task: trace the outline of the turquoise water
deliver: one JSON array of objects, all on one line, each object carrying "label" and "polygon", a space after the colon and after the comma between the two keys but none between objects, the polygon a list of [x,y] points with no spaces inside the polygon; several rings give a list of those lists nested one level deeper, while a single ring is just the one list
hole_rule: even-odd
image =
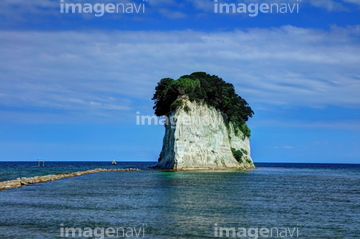
[{"label": "turquoise water", "polygon": [[[116,172],[105,172],[64,179],[45,183],[30,185],[22,188],[0,191],[0,238],[67,238],[60,232],[70,227],[81,228],[83,233],[86,228],[99,228],[97,236],[87,237],[81,238],[101,238],[101,228],[128,228],[126,232],[130,232],[130,228],[140,231],[139,237],[152,238],[213,238],[220,237],[219,227],[234,228],[238,234],[228,234],[240,238],[250,238],[249,234],[256,238],[359,238],[360,202],[360,165],[277,164],[257,164],[258,169],[249,171],[214,171],[166,172],[146,169],[155,163],[122,163],[112,166],[107,162],[98,163],[94,162],[47,162],[44,168],[33,167],[35,163],[7,163],[1,162],[0,180],[14,179],[19,176],[28,176],[84,170],[99,167],[138,167],[144,171]],[[285,235],[261,236],[255,231],[261,228],[277,228],[281,230],[287,228],[294,233]],[[239,234],[239,228],[244,228],[248,234]],[[103,238],[123,238],[121,232],[118,237],[109,236]],[[130,237],[135,234],[126,234]],[[222,236],[226,236],[225,230]]]}]

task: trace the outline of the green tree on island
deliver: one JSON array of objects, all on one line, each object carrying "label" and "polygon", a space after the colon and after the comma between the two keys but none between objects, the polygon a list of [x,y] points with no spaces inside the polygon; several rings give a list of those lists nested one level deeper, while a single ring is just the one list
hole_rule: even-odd
[{"label": "green tree on island", "polygon": [[[154,90],[156,90],[153,98],[155,106],[153,107],[157,116],[168,116],[174,110],[182,106],[183,102],[182,98],[187,96],[190,101],[204,103],[217,109],[221,112],[225,122],[229,128],[230,121],[234,127],[236,133],[239,130],[250,138],[251,130],[247,127],[246,122],[254,113],[248,104],[243,98],[236,94],[233,84],[225,82],[224,80],[215,75],[210,75],[204,72],[196,72],[189,75],[185,75],[176,80],[169,78],[162,78]],[[187,111],[190,109],[185,109],[183,110]]]}]

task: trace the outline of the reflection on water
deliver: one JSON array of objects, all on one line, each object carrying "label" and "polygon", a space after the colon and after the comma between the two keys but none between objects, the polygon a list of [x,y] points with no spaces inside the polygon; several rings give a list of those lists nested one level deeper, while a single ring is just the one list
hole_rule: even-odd
[{"label": "reflection on water", "polygon": [[[59,180],[0,192],[0,238],[60,238],[60,225],[67,227],[116,227],[140,227],[144,225],[147,238],[213,238],[215,224],[225,227],[269,227],[299,227],[301,238],[357,238],[356,230],[359,217],[360,169],[343,167],[303,167],[266,165],[255,170],[247,171],[210,171],[166,172],[154,170],[145,170],[137,172],[107,172]],[[137,165],[145,169],[148,164]]]}]

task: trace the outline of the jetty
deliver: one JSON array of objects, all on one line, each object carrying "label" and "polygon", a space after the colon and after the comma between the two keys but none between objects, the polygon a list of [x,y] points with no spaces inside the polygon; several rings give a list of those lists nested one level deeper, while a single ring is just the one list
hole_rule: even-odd
[{"label": "jetty", "polygon": [[57,180],[70,177],[82,176],[83,175],[102,172],[117,171],[139,171],[141,170],[136,168],[116,169],[111,169],[95,168],[97,169],[92,169],[83,171],[71,172],[62,174],[48,175],[43,176],[25,177],[17,178],[17,179],[0,182],[0,190],[4,189],[19,188],[30,184],[43,183],[45,182]]}]

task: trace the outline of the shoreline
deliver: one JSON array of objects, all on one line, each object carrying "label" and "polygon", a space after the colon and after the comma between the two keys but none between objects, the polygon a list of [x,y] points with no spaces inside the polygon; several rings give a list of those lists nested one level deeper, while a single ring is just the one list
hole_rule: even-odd
[{"label": "shoreline", "polygon": [[42,183],[52,181],[59,180],[63,178],[73,177],[80,176],[88,174],[103,172],[116,171],[140,171],[142,170],[135,168],[117,169],[113,169],[95,168],[97,169],[92,169],[83,171],[71,172],[62,174],[48,175],[41,176],[27,177],[23,177],[12,180],[9,180],[0,182],[0,190],[7,189],[18,188],[31,184]]},{"label": "shoreline", "polygon": [[163,168],[159,167],[156,165],[148,168],[164,171],[205,171],[224,171],[239,170],[246,171],[256,169],[258,168],[255,165],[250,167],[211,167],[199,166],[187,167],[171,168]]}]

